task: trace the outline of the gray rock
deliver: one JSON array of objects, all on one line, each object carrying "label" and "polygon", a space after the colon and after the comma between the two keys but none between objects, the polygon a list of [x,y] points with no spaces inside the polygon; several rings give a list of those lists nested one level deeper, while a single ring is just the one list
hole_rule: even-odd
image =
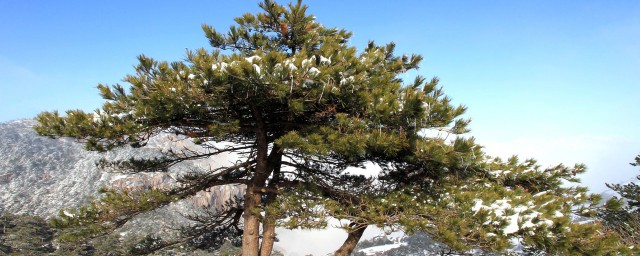
[{"label": "gray rock", "polygon": [[[173,135],[166,134],[153,138],[145,148],[124,147],[108,153],[85,151],[82,143],[66,138],[55,139],[39,136],[32,129],[36,122],[27,119],[0,123],[0,178],[0,210],[16,214],[36,215],[47,218],[57,215],[60,210],[79,207],[88,203],[92,197],[98,197],[97,188],[112,186],[123,188],[133,188],[142,186],[153,187],[167,187],[174,183],[177,174],[200,167],[216,166],[228,161],[227,156],[190,162],[181,163],[171,168],[168,173],[129,174],[114,173],[100,168],[95,164],[99,160],[105,158],[109,160],[127,159],[131,157],[149,157],[169,148],[183,147],[198,148],[188,140],[176,139]],[[140,235],[150,232],[170,232],[178,226],[189,223],[181,215],[199,206],[219,207],[226,199],[244,194],[244,186],[238,185],[212,188],[211,190],[151,212],[142,214],[123,227],[121,235]]]}]

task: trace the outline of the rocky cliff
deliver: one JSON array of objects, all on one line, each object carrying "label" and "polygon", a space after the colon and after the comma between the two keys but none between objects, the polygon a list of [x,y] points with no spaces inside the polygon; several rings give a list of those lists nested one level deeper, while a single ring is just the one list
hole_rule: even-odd
[{"label": "rocky cliff", "polygon": [[[92,196],[98,196],[97,188],[111,186],[133,188],[141,186],[152,187],[164,187],[174,182],[176,175],[197,166],[205,167],[214,166],[223,161],[228,161],[225,156],[188,163],[182,163],[172,167],[168,173],[157,173],[128,175],[112,172],[99,168],[95,163],[101,159],[115,160],[157,155],[161,151],[173,147],[198,147],[185,140],[179,140],[167,134],[152,139],[146,147],[133,149],[126,147],[107,153],[85,151],[82,144],[70,139],[53,139],[39,136],[32,130],[35,120],[18,120],[0,124],[0,189],[0,210],[16,214],[36,215],[47,218],[56,215],[62,209],[78,207],[87,203]],[[226,199],[243,193],[243,186],[226,186],[214,188],[181,202],[175,203],[151,213],[144,214],[131,222],[129,226],[135,226],[132,232],[151,232],[170,229],[185,222],[179,213],[197,206],[217,207],[223,203]]]}]

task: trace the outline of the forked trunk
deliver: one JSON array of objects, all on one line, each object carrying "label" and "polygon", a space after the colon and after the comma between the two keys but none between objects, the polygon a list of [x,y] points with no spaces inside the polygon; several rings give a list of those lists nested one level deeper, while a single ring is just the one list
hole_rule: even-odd
[{"label": "forked trunk", "polygon": [[357,227],[349,232],[347,238],[344,242],[342,246],[336,251],[334,255],[337,256],[347,256],[351,254],[355,248],[358,242],[362,236],[367,227],[366,225],[362,225]]}]

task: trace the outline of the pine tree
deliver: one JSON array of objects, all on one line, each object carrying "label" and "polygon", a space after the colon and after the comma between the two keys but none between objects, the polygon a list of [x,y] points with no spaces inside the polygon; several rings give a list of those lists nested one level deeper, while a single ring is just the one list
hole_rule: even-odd
[{"label": "pine tree", "polygon": [[[608,187],[620,194],[620,195],[625,201],[627,205],[627,210],[631,212],[636,214],[640,214],[640,185],[631,181],[630,183],[626,184],[607,184]],[[640,166],[640,155],[635,157],[635,162],[630,164],[633,166]],[[636,177],[640,181],[640,175]]]},{"label": "pine tree", "polygon": [[[626,184],[607,184],[608,187],[619,194],[621,198],[614,197],[606,202],[599,212],[598,216],[608,230],[619,235],[626,246],[636,248],[637,253],[639,249],[640,239],[640,185],[636,182],[631,182]],[[640,155],[635,157],[635,162],[630,164],[633,166],[640,166]],[[640,181],[640,175],[636,178]]]},{"label": "pine tree", "polygon": [[0,252],[3,255],[40,255],[55,252],[52,242],[55,232],[44,219],[36,216],[20,215],[14,215],[4,212],[0,217],[0,246]]},{"label": "pine tree", "polygon": [[[553,204],[556,197],[585,195],[580,188],[561,189],[562,178],[570,180],[584,169],[559,167],[542,170],[528,162],[489,160],[472,138],[464,137],[469,120],[461,118],[467,108],[453,105],[438,85],[438,78],[428,80],[419,76],[409,83],[401,79],[401,74],[419,67],[420,55],[395,55],[393,43],[378,45],[371,41],[361,52],[348,44],[351,32],[322,26],[300,1],[286,7],[267,0],[260,4],[263,13],[241,15],[226,34],[206,25],[201,26],[214,50],[200,49],[186,52],[186,61],[169,63],[141,55],[134,74],[124,77],[131,87],[98,85],[100,92],[106,103],[94,113],[72,110],[61,116],[58,112],[45,112],[38,116],[36,130],[42,136],[78,138],[91,150],[106,151],[123,146],[144,147],[151,137],[165,133],[175,134],[179,140],[190,140],[201,148],[171,148],[162,157],[102,162],[103,166],[127,172],[164,172],[177,163],[232,153],[240,157],[236,163],[215,168],[198,170],[180,176],[175,188],[135,191],[104,190],[105,196],[76,211],[64,212],[54,222],[59,227],[81,227],[68,234],[68,238],[92,236],[121,226],[136,215],[194,195],[211,187],[230,184],[246,184],[244,197],[200,219],[203,224],[186,233],[189,238],[201,237],[212,232],[242,232],[242,255],[270,255],[275,241],[275,225],[291,227],[323,227],[328,217],[349,219],[348,238],[336,254],[348,256],[368,225],[390,226],[409,231],[425,230],[458,250],[474,246],[500,251],[508,247],[508,239],[517,235],[534,248],[552,248],[548,244],[560,241],[572,243],[572,239],[551,240],[545,234],[567,234],[557,229],[585,230],[578,238],[593,235],[597,228],[592,226],[571,226],[566,217],[575,205],[589,201],[586,196]],[[503,230],[513,223],[514,210],[505,205],[534,204],[516,214],[531,216],[512,233]],[[345,172],[349,167],[362,167],[369,162],[383,169],[378,176],[366,177]],[[542,192],[557,193],[554,198],[535,197]]]},{"label": "pine tree", "polygon": [[[332,28],[326,28],[305,12],[307,8],[299,2],[286,8],[270,1],[259,4],[265,12],[256,15],[246,14],[236,19],[237,24],[224,35],[206,24],[203,28],[214,50],[187,51],[187,62],[159,62],[141,54],[135,74],[124,78],[132,87],[126,91],[122,85],[98,86],[106,103],[94,113],[72,110],[61,116],[56,112],[41,113],[36,119],[41,123],[35,129],[42,135],[75,137],[85,142],[89,150],[109,150],[122,145],[143,146],[149,138],[162,132],[170,132],[186,137],[203,146],[206,150],[197,152],[186,149],[167,152],[166,157],[154,159],[140,159],[110,164],[125,168],[132,172],[147,171],[166,171],[168,167],[178,162],[214,156],[228,151],[243,156],[243,160],[237,164],[191,174],[181,178],[182,185],[165,193],[167,197],[155,198],[142,205],[140,198],[149,198],[146,194],[135,197],[113,195],[122,200],[115,209],[92,209],[94,215],[116,227],[137,213],[186,197],[213,186],[238,183],[247,185],[243,206],[243,255],[255,255],[260,251],[258,234],[263,195],[268,203],[272,201],[280,184],[293,184],[291,179],[310,178],[310,182],[339,180],[343,169],[370,161],[387,162],[403,151],[414,151],[416,146],[413,142],[421,138],[418,132],[425,128],[449,129],[455,133],[464,132],[467,121],[459,118],[450,126],[451,122],[465,111],[463,107],[453,107],[434,82],[424,84],[425,79],[418,77],[413,84],[404,85],[397,75],[418,67],[421,56],[394,56],[394,44],[379,46],[372,43],[361,53],[346,44],[352,33]],[[264,221],[263,255],[269,254],[275,237],[273,221]],[[294,173],[287,176],[280,170],[284,167],[294,169]],[[222,141],[231,143],[223,147],[215,143]],[[103,214],[106,210],[121,215]],[[96,204],[93,208],[105,208]]]},{"label": "pine tree", "polygon": [[[336,255],[349,255],[367,226],[374,225],[393,231],[400,230],[410,234],[417,232],[427,232],[432,239],[445,244],[452,251],[463,253],[471,249],[481,249],[485,251],[503,252],[513,246],[513,241],[518,241],[520,247],[527,252],[567,255],[594,255],[628,253],[628,248],[622,246],[618,237],[608,232],[597,222],[577,223],[572,220],[577,216],[594,216],[600,198],[596,195],[589,195],[585,187],[570,187],[562,184],[579,181],[575,176],[587,170],[582,164],[571,167],[559,165],[543,169],[532,158],[522,162],[514,156],[507,161],[482,155],[479,151],[480,160],[460,166],[458,170],[451,168],[456,165],[444,165],[437,176],[433,173],[440,169],[435,167],[427,168],[423,166],[416,169],[401,181],[397,180],[387,183],[394,176],[384,172],[377,186],[385,188],[366,189],[344,196],[349,203],[341,203],[339,198],[328,196],[321,190],[315,193],[304,193],[300,191],[281,198],[288,201],[275,204],[284,207],[283,211],[294,211],[297,218],[289,220],[283,224],[290,227],[300,226],[300,219],[319,219],[323,214],[352,221],[346,228],[349,232],[349,236]],[[299,206],[307,206],[313,210],[318,205],[313,202],[322,202],[322,211],[317,214],[309,213],[305,216],[300,216]],[[412,170],[393,168],[394,172]],[[417,165],[424,160],[413,159]]]}]

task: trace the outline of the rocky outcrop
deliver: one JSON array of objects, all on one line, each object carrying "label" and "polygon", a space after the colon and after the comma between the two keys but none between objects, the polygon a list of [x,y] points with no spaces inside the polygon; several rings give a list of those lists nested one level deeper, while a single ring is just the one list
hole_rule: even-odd
[{"label": "rocky outcrop", "polygon": [[[213,159],[207,159],[189,163],[181,163],[171,168],[168,173],[158,173],[127,175],[113,172],[99,168],[95,163],[101,159],[115,160],[136,157],[151,157],[168,148],[183,147],[198,147],[189,141],[176,139],[170,135],[163,135],[151,140],[146,147],[137,149],[125,147],[108,153],[98,153],[84,150],[82,144],[70,139],[53,139],[39,136],[31,129],[36,123],[32,120],[18,120],[0,124],[0,204],[0,211],[6,211],[15,214],[37,215],[46,218],[56,215],[62,209],[79,207],[87,203],[92,196],[98,196],[97,188],[113,186],[120,188],[136,189],[142,187],[166,188],[175,182],[175,178],[179,173],[190,170],[194,167],[207,167],[219,165],[220,161],[227,161],[224,157]],[[239,185],[213,188],[181,202],[175,203],[153,212],[144,214],[129,224],[131,232],[144,232],[169,230],[186,222],[180,213],[203,206],[215,208],[221,206],[227,199],[244,193],[244,187]]]},{"label": "rocky outcrop", "polygon": [[95,195],[96,188],[106,185],[105,180],[109,174],[102,173],[94,164],[100,157],[99,153],[84,151],[82,145],[68,139],[53,139],[37,136],[32,127],[35,123],[31,120],[21,120],[0,124],[0,155],[2,159],[0,163],[0,209],[18,214],[32,214],[46,217],[56,214],[60,209],[80,206],[86,203],[91,195]]}]

